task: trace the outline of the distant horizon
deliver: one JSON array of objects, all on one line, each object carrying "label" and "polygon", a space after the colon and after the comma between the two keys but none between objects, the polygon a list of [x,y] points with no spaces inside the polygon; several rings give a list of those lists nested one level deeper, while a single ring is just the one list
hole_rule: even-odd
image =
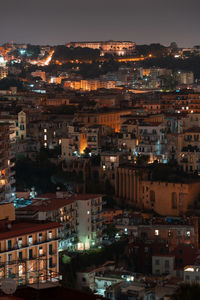
[{"label": "distant horizon", "polygon": [[103,39],[91,39],[89,40],[72,40],[60,43],[40,43],[28,41],[21,42],[12,40],[13,41],[0,42],[0,46],[2,46],[6,44],[18,44],[16,45],[24,44],[28,44],[36,46],[58,46],[65,45],[69,43],[75,43],[94,42],[106,42],[110,41],[127,42],[134,42],[136,46],[139,45],[146,45],[155,44],[159,44],[163,46],[168,47],[170,46],[171,42],[176,42],[178,46],[178,48],[192,48],[195,46],[199,46],[200,44],[200,42],[189,46],[190,45],[179,45],[176,41],[172,41],[168,43],[168,44],[157,41],[149,42],[150,43],[145,42],[141,43],[137,43],[136,41],[128,39]]}]

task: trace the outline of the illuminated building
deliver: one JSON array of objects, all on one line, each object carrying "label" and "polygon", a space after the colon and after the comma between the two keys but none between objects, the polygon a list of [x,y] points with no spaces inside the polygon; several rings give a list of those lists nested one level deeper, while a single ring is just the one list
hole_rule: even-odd
[{"label": "illuminated building", "polygon": [[104,145],[105,139],[106,136],[113,133],[113,131],[110,127],[102,125],[92,125],[86,128],[87,136],[87,147],[90,151],[92,155],[93,154],[98,155],[101,151],[102,146]]},{"label": "illuminated building", "polygon": [[13,170],[14,166],[13,158],[14,158],[11,148],[12,144],[9,138],[10,131],[9,124],[5,123],[0,123],[0,152],[1,156],[0,165],[0,202],[10,202],[14,199],[15,193],[15,186],[14,188],[15,181],[14,177],[15,171]]},{"label": "illuminated building", "polygon": [[200,100],[200,95],[198,94],[186,94],[174,93],[176,94],[172,94],[162,95],[160,102],[161,106],[161,111],[164,112],[174,112],[179,113],[183,112],[188,113],[199,113],[200,111],[200,103],[199,98]]},{"label": "illuminated building", "polygon": [[68,137],[64,138],[61,138],[61,156],[63,160],[72,159],[77,157],[84,153],[84,151],[87,147],[87,135],[85,130],[85,126],[82,124],[74,124],[68,126]]},{"label": "illuminated building", "polygon": [[36,71],[31,73],[32,76],[35,77],[39,77],[43,80],[41,81],[46,81],[46,73],[44,71],[38,70]]},{"label": "illuminated building", "polygon": [[144,209],[149,210],[153,209],[156,212],[161,215],[168,215],[177,216],[186,213],[190,206],[192,206],[197,199],[200,191],[199,182],[197,181],[185,183],[175,182],[174,183],[170,182],[164,182],[152,181],[154,182],[146,181],[142,181],[140,185],[140,197],[139,197],[141,205]]},{"label": "illuminated building", "polygon": [[184,279],[185,283],[194,284],[194,283],[199,284],[200,284],[200,267],[197,263],[196,265],[189,265],[185,266],[184,271]]},{"label": "illuminated building", "polygon": [[66,81],[64,85],[65,88],[69,87],[69,88],[77,90],[90,91],[101,89],[111,89],[115,88],[115,82],[113,81],[104,81],[96,80],[90,79],[92,80],[88,80],[72,81]]},{"label": "illuminated building", "polygon": [[115,193],[116,199],[119,203],[123,203],[139,209],[143,209],[149,211],[154,211],[160,215],[166,215],[177,216],[185,214],[194,204],[198,199],[198,197],[200,190],[199,180],[192,180],[189,182],[175,181],[171,182],[163,181],[164,182],[157,181],[153,181],[141,179],[141,175],[140,170],[135,167],[131,165],[126,165],[128,166],[118,167],[115,171]]},{"label": "illuminated building", "polygon": [[180,73],[179,71],[177,75],[178,83],[181,84],[187,84],[185,85],[193,84],[194,82],[194,73],[192,72],[184,72],[180,71]]},{"label": "illuminated building", "polygon": [[1,261],[0,268],[0,278],[10,277],[15,279],[18,285],[32,284],[34,283],[45,282],[49,280],[59,280],[58,245],[58,229],[60,225],[56,222],[42,223],[28,222],[12,223],[4,221],[4,222],[0,224],[0,242],[1,246],[0,261]]},{"label": "illuminated building", "polygon": [[135,43],[130,41],[104,41],[106,42],[101,41],[97,41],[95,42],[71,42],[67,44],[66,43],[66,47],[72,47],[74,48],[79,47],[83,48],[88,47],[86,48],[96,49],[100,50],[100,52],[102,56],[106,54],[106,53],[114,55],[113,54],[120,56],[132,55],[134,53],[135,49]]},{"label": "illuminated building", "polygon": [[116,110],[112,109],[114,110],[101,111],[97,112],[87,112],[77,113],[77,117],[79,121],[80,122],[86,125],[90,125],[99,124],[108,126],[115,130],[115,132],[119,132],[120,130],[120,117],[130,114],[130,110]]},{"label": "illuminated building", "polygon": [[7,77],[8,73],[8,68],[6,67],[0,67],[0,80]]},{"label": "illuminated building", "polygon": [[166,134],[166,129],[164,124],[159,122],[158,123],[152,122],[146,122],[142,123],[142,121],[138,126],[138,144],[136,148],[137,153],[139,154],[148,156],[150,162],[155,162],[153,161],[158,160],[160,162],[166,163],[167,161],[167,151],[166,153],[167,148],[166,143],[167,145]]},{"label": "illuminated building", "polygon": [[63,225],[62,229],[59,233],[59,248],[64,249],[85,250],[89,249],[93,246],[101,245],[102,231],[102,224],[103,220],[101,215],[102,211],[102,195],[86,194],[80,194],[72,195],[65,192],[57,192],[56,195],[52,194],[48,194],[42,195],[36,199],[33,199],[31,205],[19,209],[15,212],[18,219],[27,219],[43,221],[46,220],[56,221]]}]

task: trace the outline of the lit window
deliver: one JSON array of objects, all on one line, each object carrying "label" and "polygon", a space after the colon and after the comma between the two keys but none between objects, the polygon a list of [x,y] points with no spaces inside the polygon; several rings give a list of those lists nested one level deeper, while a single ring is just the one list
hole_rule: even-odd
[{"label": "lit window", "polygon": [[84,250],[84,247],[83,243],[78,243],[78,248],[79,252],[80,250]]},{"label": "lit window", "polygon": [[45,134],[47,131],[47,129],[44,129]]},{"label": "lit window", "polygon": [[88,216],[90,213],[89,209],[87,212]]},{"label": "lit window", "polygon": [[47,135],[44,135],[44,139],[46,142],[47,138]]},{"label": "lit window", "polygon": [[50,240],[51,238],[52,240],[53,234],[52,236],[52,231],[49,231],[48,235]]},{"label": "lit window", "polygon": [[39,247],[39,254],[40,256],[43,255],[43,248],[41,247]]},{"label": "lit window", "polygon": [[23,265],[19,265],[19,276],[22,276],[23,272]]},{"label": "lit window", "polygon": [[31,245],[32,245],[32,236],[31,234],[28,238],[28,244]]},{"label": "lit window", "polygon": [[159,230],[155,230],[155,235],[158,236],[159,234]]},{"label": "lit window", "polygon": [[186,234],[187,237],[190,237],[191,235],[190,231],[187,231]]},{"label": "lit window", "polygon": [[116,161],[116,157],[112,156],[110,158],[110,162],[115,162]]}]

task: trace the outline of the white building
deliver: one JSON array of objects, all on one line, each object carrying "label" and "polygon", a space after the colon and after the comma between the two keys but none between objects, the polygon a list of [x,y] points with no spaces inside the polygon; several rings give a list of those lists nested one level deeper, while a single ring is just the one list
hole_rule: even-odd
[{"label": "white building", "polygon": [[60,249],[65,249],[69,248],[73,250],[87,250],[95,246],[101,245],[102,237],[102,225],[103,219],[101,215],[102,213],[102,196],[100,195],[85,194],[73,195],[61,192],[57,192],[57,194],[50,194],[42,195],[36,199],[32,199],[32,204],[16,210],[16,217],[19,219],[31,219],[43,221],[45,220],[52,221],[56,221],[62,224],[63,227],[59,235],[60,239],[59,246]]},{"label": "white building", "polygon": [[157,160],[160,162],[167,162],[167,150],[166,129],[164,124],[160,122],[156,123],[145,122],[145,123],[140,124],[138,127],[138,137],[139,139],[138,144],[136,148],[138,154],[145,155],[149,156],[150,160],[150,162],[154,162],[152,161]]},{"label": "white building", "polygon": [[200,266],[196,265],[192,265],[190,266],[186,266],[184,269],[184,280],[186,283],[190,283],[191,284],[195,282],[195,283],[199,283],[200,285]]},{"label": "white building", "polygon": [[155,275],[164,275],[169,274],[173,275],[174,269],[175,257],[172,255],[162,255],[157,256],[152,256],[152,273]]}]

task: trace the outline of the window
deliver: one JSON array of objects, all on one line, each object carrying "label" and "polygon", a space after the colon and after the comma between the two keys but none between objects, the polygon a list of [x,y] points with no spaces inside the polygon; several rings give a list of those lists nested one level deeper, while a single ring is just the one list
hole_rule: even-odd
[{"label": "window", "polygon": [[10,240],[8,240],[8,250],[11,250],[12,246],[12,241]]},{"label": "window", "polygon": [[39,256],[42,256],[43,254],[43,247],[39,247]]},{"label": "window", "polygon": [[155,260],[155,265],[160,265],[160,260],[158,259]]},{"label": "window", "polygon": [[151,202],[155,202],[155,192],[151,190],[150,191],[150,200]]},{"label": "window", "polygon": [[32,259],[33,257],[33,249],[29,249],[29,259]]},{"label": "window", "polygon": [[53,238],[52,231],[49,231],[48,234],[49,239],[52,239]]},{"label": "window", "polygon": [[11,262],[12,260],[12,254],[8,254],[8,262]]},{"label": "window", "polygon": [[53,265],[53,261],[51,256],[49,259],[49,266],[51,269]]},{"label": "window", "polygon": [[165,260],[165,269],[169,269],[169,260]]},{"label": "window", "polygon": [[43,238],[42,233],[39,233],[39,242],[42,242]]},{"label": "window", "polygon": [[156,229],[155,231],[155,235],[158,236],[159,234],[159,230]]},{"label": "window", "polygon": [[21,260],[23,259],[23,255],[21,250],[18,254],[18,259]]},{"label": "window", "polygon": [[32,236],[31,234],[28,238],[28,244],[31,245],[32,245]]},{"label": "window", "polygon": [[18,238],[18,247],[21,248],[22,246],[22,238]]},{"label": "window", "polygon": [[190,231],[186,231],[186,236],[189,237],[191,236],[191,232]]},{"label": "window", "polygon": [[172,192],[171,199],[171,204],[172,202],[171,206],[172,204],[172,209],[177,209],[177,196],[176,192]]},{"label": "window", "polygon": [[49,254],[52,254],[53,252],[53,248],[51,243],[49,246]]}]

